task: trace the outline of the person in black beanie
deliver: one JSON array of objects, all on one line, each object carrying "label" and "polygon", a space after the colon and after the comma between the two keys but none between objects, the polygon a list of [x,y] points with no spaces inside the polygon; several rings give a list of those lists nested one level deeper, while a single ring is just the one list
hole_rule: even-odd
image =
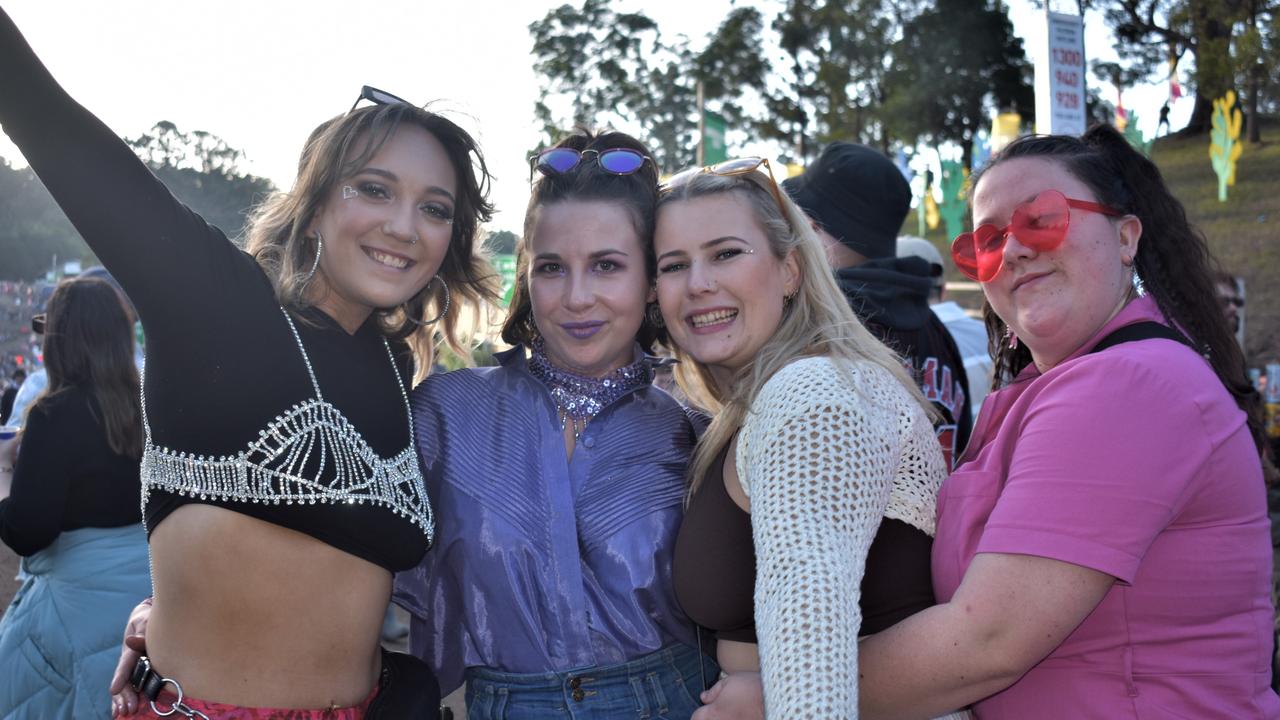
[{"label": "person in black beanie", "polygon": [[968,384],[961,354],[944,325],[931,311],[927,300],[933,281],[929,263],[918,257],[895,258],[897,235],[910,209],[911,189],[898,168],[884,154],[863,145],[833,141],[803,174],[784,181],[781,185],[809,217],[826,248],[829,261],[852,308],[872,333],[910,362],[912,371],[925,395],[940,413],[934,426],[951,470],[967,442],[973,426],[966,390]]}]

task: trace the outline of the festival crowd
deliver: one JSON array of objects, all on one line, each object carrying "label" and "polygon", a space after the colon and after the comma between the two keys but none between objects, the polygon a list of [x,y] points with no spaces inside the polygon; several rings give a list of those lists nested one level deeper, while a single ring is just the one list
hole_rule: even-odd
[{"label": "festival crowd", "polygon": [[[482,148],[448,118],[371,87],[307,137],[294,184],[256,207],[242,249],[176,199],[120,139],[64,91],[0,10],[0,123],[105,268],[58,283],[30,330],[41,337],[43,385],[14,415],[22,433],[0,440],[0,540],[22,557],[22,586],[0,622],[0,718],[378,719],[442,717],[441,697],[464,687],[467,718],[494,718],[1280,718],[1272,677],[1274,612],[1263,405],[1217,298],[1214,261],[1155,165],[1107,125],[1078,136],[1027,136],[1012,142],[971,179],[972,227],[950,244],[951,263],[986,296],[980,322],[943,297],[943,257],[929,241],[897,237],[912,204],[907,180],[878,149],[834,141],[803,174],[778,182],[767,159],[748,157],[663,175],[643,142],[620,132],[579,130],[531,157],[532,184],[496,366],[431,372],[440,343],[469,354],[469,318],[498,305],[497,282],[477,240],[493,210]],[[379,643],[389,601],[410,615],[409,652],[389,652]],[[133,328],[145,327],[145,371]],[[4,305],[21,322],[34,308]]]}]

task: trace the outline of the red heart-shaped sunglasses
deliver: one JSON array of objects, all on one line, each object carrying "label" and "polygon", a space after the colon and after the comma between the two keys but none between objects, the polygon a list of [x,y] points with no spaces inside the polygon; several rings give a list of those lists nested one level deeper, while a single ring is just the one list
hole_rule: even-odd
[{"label": "red heart-shaped sunglasses", "polygon": [[957,269],[966,276],[980,282],[989,282],[997,276],[1003,265],[1003,254],[1008,235],[1013,234],[1020,244],[1039,252],[1052,250],[1061,245],[1068,232],[1071,208],[1112,216],[1123,216],[1122,212],[1110,207],[1093,202],[1068,198],[1058,190],[1045,190],[1030,201],[1019,206],[1013,211],[1010,223],[1002,228],[985,223],[973,231],[960,234],[952,241],[951,252]]}]

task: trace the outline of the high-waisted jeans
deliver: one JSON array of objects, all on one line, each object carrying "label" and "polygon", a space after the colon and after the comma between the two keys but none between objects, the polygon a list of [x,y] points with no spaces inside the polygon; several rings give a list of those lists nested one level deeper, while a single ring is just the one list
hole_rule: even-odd
[{"label": "high-waisted jeans", "polygon": [[617,719],[654,720],[687,720],[698,706],[704,676],[709,687],[718,678],[719,668],[712,659],[687,646],[674,645],[629,662],[610,666],[590,667],[563,672],[520,674],[498,672],[483,668],[470,668],[466,674],[467,720],[610,720]]}]

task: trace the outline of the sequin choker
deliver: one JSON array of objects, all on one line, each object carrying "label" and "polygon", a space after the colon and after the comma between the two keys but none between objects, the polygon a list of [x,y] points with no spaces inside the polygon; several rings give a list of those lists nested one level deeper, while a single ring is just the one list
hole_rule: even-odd
[{"label": "sequin choker", "polygon": [[586,377],[555,367],[546,356],[544,342],[540,337],[533,341],[531,356],[528,364],[529,372],[547,387],[557,405],[560,417],[562,429],[572,424],[575,439],[579,436],[590,420],[604,408],[636,388],[650,384],[652,380],[652,370],[649,358],[640,353],[638,359],[600,378]]}]

